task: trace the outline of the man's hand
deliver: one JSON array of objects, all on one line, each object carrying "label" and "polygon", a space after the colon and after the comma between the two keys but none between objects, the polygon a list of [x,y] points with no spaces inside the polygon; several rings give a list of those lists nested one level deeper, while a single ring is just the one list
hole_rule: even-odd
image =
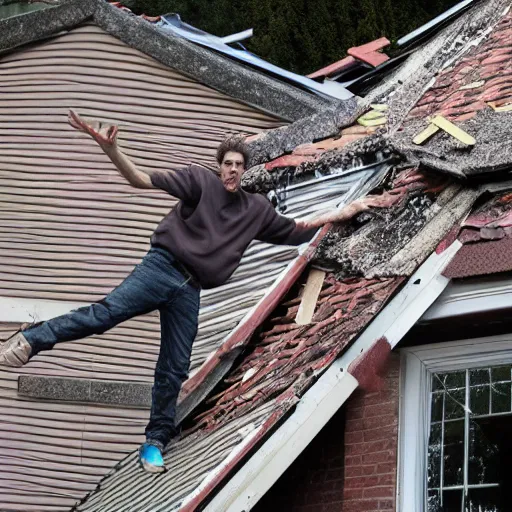
[{"label": "man's hand", "polygon": [[295,222],[300,229],[318,228],[328,223],[337,223],[349,220],[358,214],[371,208],[389,208],[399,203],[402,198],[400,195],[390,193],[386,191],[379,195],[372,195],[356,200],[340,209],[328,212],[320,215],[310,220],[299,220]]},{"label": "man's hand", "polygon": [[85,122],[75,111],[69,110],[68,119],[71,126],[76,129],[91,136],[100,146],[104,152],[110,159],[122,176],[133,186],[137,188],[154,188],[149,175],[137,169],[127,156],[122,153],[117,145],[118,126],[94,121],[90,123]]},{"label": "man's hand", "polygon": [[117,126],[99,122],[100,121],[93,121],[89,123],[85,122],[77,113],[70,109],[68,116],[69,124],[74,128],[91,136],[103,149],[114,148],[117,146],[117,140],[118,128]]},{"label": "man's hand", "polygon": [[399,203],[402,198],[399,194],[395,194],[385,191],[380,195],[373,195],[367,196],[355,202],[361,203],[361,211],[367,210],[371,208],[388,208],[394,206]]}]

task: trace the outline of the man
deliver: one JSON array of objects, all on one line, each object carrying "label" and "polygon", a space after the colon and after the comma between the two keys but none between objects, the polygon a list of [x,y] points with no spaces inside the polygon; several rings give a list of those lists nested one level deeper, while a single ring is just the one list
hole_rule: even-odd
[{"label": "man", "polygon": [[0,347],[0,364],[19,368],[40,351],[49,350],[57,343],[74,340],[101,333],[130,318],[159,309],[161,325],[161,348],[155,371],[150,420],[145,430],[146,441],[140,448],[140,462],[147,471],[160,472],[164,470],[162,451],[176,431],[174,422],[177,397],[181,386],[187,376],[192,345],[197,332],[200,289],[218,286],[226,281],[238,265],[245,249],[253,239],[279,244],[299,244],[310,239],[319,227],[329,222],[341,222],[370,207],[389,206],[393,201],[392,196],[369,197],[353,203],[338,211],[333,211],[308,221],[296,221],[278,214],[264,196],[245,192],[240,188],[241,178],[249,159],[248,147],[239,139],[227,139],[218,147],[219,176],[195,164],[180,170],[147,174],[139,170],[117,147],[117,126],[96,123],[88,124],[70,110],[69,121],[73,127],[91,136],[111,160],[125,179],[136,188],[159,188],[180,199],[178,203],[156,228],[151,240],[151,248],[142,261],[124,281],[101,301],[19,331]]}]

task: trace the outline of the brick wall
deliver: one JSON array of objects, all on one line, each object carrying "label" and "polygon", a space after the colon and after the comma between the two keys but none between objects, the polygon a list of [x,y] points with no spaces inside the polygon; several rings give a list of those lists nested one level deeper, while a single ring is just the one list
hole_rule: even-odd
[{"label": "brick wall", "polygon": [[255,507],[252,511],[261,512],[279,509],[288,512],[390,512],[395,510],[398,419],[398,403],[399,355],[393,353],[387,370],[383,388],[379,392],[367,393],[358,390],[352,395],[345,407],[338,411],[311,443]]}]

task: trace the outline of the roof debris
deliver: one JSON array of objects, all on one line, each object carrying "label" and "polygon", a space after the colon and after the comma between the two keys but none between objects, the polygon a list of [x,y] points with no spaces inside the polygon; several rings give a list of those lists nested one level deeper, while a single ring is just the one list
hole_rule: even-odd
[{"label": "roof debris", "polygon": [[319,295],[325,278],[325,273],[324,271],[312,268],[309,273],[302,295],[301,300],[295,321],[298,325],[307,325],[311,322]]},{"label": "roof debris", "polygon": [[431,123],[443,130],[464,144],[469,146],[473,146],[476,142],[474,138],[466,132],[454,124],[443,117],[444,116],[437,115],[431,119]]}]

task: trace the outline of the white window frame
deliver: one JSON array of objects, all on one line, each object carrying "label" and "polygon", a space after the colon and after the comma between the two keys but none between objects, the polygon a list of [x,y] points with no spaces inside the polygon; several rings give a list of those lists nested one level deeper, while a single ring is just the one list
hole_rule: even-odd
[{"label": "white window frame", "polygon": [[397,494],[398,512],[427,512],[426,501],[427,475],[427,458],[428,436],[430,428],[430,393],[431,373],[447,372],[471,368],[512,364],[512,332],[504,335],[411,347],[401,350],[401,367],[400,390],[398,466],[398,477]]}]

